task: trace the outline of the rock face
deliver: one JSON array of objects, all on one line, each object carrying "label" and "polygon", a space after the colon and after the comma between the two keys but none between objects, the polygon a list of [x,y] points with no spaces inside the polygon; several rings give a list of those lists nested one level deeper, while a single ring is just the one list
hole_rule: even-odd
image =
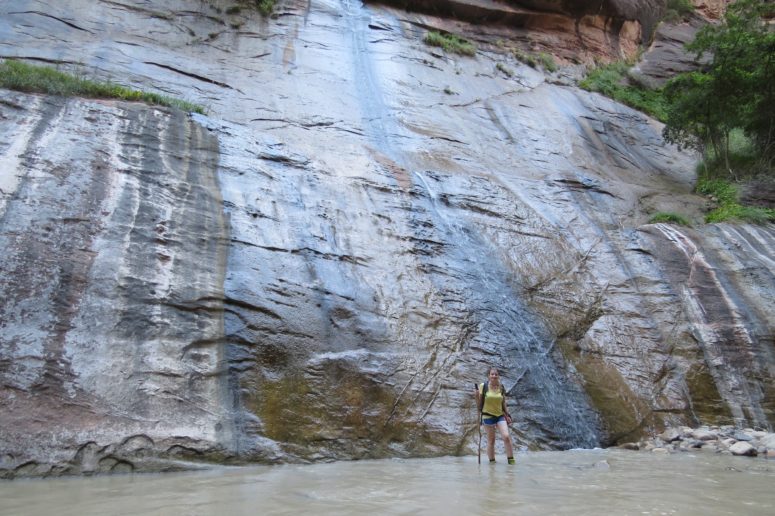
[{"label": "rock face", "polygon": [[[86,472],[132,469],[136,458],[162,450],[173,454],[197,450],[196,442],[229,440],[228,381],[221,373],[224,359],[223,286],[230,237],[217,178],[218,140],[182,112],[160,112],[139,104],[115,105],[3,93],[4,165],[16,174],[4,176],[5,206],[2,221],[2,335],[3,413],[2,444],[6,462],[28,473],[55,471]],[[37,443],[34,453],[25,454],[31,443]]]},{"label": "rock face", "polygon": [[706,22],[698,16],[693,16],[689,20],[675,24],[661,24],[656,31],[654,40],[635,67],[631,70],[631,74],[638,78],[643,83],[650,86],[660,86],[676,74],[694,70],[697,66],[694,55],[689,53],[685,50],[684,45],[691,42],[694,38],[697,32]]},{"label": "rock face", "polygon": [[685,45],[692,41],[700,28],[706,24],[715,22],[722,16],[729,0],[692,0],[694,11],[673,22],[659,24],[638,62],[630,71],[630,75],[642,84],[652,87],[660,87],[669,79],[679,73],[695,70],[697,66],[697,56],[686,51]]},{"label": "rock face", "polygon": [[[489,364],[500,367],[509,392],[516,442],[536,448],[586,447],[629,441],[672,425],[704,423],[771,427],[775,418],[773,400],[774,227],[700,224],[705,200],[692,195],[693,159],[662,143],[659,125],[635,111],[547,78],[503,51],[483,45],[474,57],[458,57],[421,43],[427,27],[473,27],[443,18],[353,2],[281,2],[273,19],[217,1],[116,2],[11,0],[0,7],[2,55],[47,63],[205,104],[210,114],[202,116],[126,102],[60,98],[0,91],[0,379],[0,470],[4,476],[182,468],[204,461],[232,462],[433,455],[473,451],[477,424],[471,383],[483,381]],[[699,222],[693,230],[646,222],[657,211],[677,211]],[[520,38],[520,27],[496,29]]]},{"label": "rock face", "polygon": [[368,3],[393,5],[411,12],[443,17],[446,21],[442,23],[415,18],[420,25],[432,25],[454,32],[463,30],[483,42],[498,43],[505,39],[511,43],[533,51],[546,51],[567,61],[591,64],[600,59],[634,58],[640,45],[649,43],[664,9],[662,0],[630,0],[596,1],[567,0],[559,1],[533,0],[504,1],[492,0],[429,0],[417,1],[395,0],[380,0]]}]

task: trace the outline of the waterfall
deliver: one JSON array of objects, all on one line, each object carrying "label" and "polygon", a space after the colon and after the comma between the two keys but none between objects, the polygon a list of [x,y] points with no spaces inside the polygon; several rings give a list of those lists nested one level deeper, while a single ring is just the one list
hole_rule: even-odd
[{"label": "waterfall", "polygon": [[[418,172],[414,175],[427,192],[428,211],[438,232],[447,246],[437,265],[449,269],[463,284],[457,283],[452,288],[458,295],[457,301],[463,304],[477,330],[467,345],[493,357],[495,365],[500,368],[508,393],[518,427],[539,441],[544,441],[561,448],[594,447],[600,442],[597,420],[585,396],[578,387],[570,382],[557,363],[557,354],[553,353],[554,341],[540,319],[530,312],[521,300],[517,289],[504,264],[495,257],[491,245],[478,234],[476,228],[461,223],[440,200],[441,195],[432,187],[423,173]],[[551,435],[535,435],[533,424],[548,431]],[[483,364],[481,375],[485,378],[487,364]]]}]

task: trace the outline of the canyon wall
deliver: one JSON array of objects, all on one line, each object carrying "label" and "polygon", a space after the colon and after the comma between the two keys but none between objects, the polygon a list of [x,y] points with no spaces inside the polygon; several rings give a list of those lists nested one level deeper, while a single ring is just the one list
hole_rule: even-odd
[{"label": "canyon wall", "polygon": [[[5,476],[181,469],[209,464],[471,454],[476,449],[477,417],[471,392],[492,364],[500,368],[508,390],[516,444],[538,450],[601,446],[634,439],[673,424],[724,423],[773,428],[774,227],[702,223],[709,201],[692,193],[695,158],[663,143],[660,124],[635,111],[573,86],[578,73],[567,48],[557,52],[558,72],[532,68],[517,60],[512,50],[531,38],[538,53],[555,35],[512,24],[449,18],[445,12],[406,12],[397,6],[346,1],[284,1],[269,18],[226,1],[9,1],[0,6],[0,57],[21,59],[203,104],[207,116],[123,101],[57,97],[0,90],[0,475]],[[422,43],[429,29],[456,30],[479,45],[475,56],[459,56]],[[603,15],[645,27],[656,5],[606,6]],[[679,212],[693,221],[693,228],[648,223],[656,212]],[[542,9],[543,3],[498,3],[498,9]],[[610,31],[600,30],[601,52],[614,53]],[[567,19],[573,2],[548,12]],[[593,54],[579,46],[579,63]]]}]

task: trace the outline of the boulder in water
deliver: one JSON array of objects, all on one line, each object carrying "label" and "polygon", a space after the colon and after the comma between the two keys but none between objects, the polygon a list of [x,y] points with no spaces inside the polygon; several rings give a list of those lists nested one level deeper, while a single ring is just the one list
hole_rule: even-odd
[{"label": "boulder in water", "polygon": [[743,441],[739,441],[731,446],[729,450],[733,455],[740,456],[757,456],[757,450],[748,442]]}]

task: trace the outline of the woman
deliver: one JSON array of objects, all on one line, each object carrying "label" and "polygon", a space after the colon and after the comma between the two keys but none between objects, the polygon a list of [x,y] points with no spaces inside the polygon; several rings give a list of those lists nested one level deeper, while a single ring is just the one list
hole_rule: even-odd
[{"label": "woman", "polygon": [[474,391],[480,413],[481,421],[484,425],[487,433],[487,451],[490,463],[495,463],[495,431],[497,426],[503,440],[509,464],[516,464],[513,455],[513,449],[508,426],[513,422],[506,406],[506,394],[505,389],[500,382],[499,371],[494,367],[490,367],[488,374],[488,382],[482,384]]}]

